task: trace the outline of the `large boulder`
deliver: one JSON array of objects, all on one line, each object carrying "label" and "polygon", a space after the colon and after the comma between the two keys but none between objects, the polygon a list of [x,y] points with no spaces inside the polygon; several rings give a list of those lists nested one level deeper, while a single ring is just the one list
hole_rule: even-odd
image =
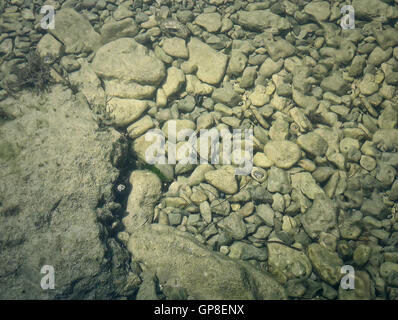
[{"label": "large boulder", "polygon": [[[22,92],[18,99],[8,98],[0,103],[0,109],[10,120],[0,122],[0,159],[1,173],[0,196],[0,299],[109,299],[128,294],[124,291],[127,283],[129,254],[110,234],[110,226],[115,219],[111,211],[118,207],[113,200],[113,187],[119,173],[115,166],[121,161],[123,146],[120,134],[112,129],[100,130],[87,103],[81,95],[73,96],[71,90],[56,85],[49,93],[43,93],[41,97],[30,93]],[[55,289],[43,290],[40,282],[45,275],[40,270],[46,265],[54,267]]]},{"label": "large boulder", "polygon": [[385,1],[377,0],[353,0],[352,5],[355,10],[355,16],[361,19],[371,20],[374,18],[382,19],[384,20],[393,19],[398,17],[398,9],[393,5],[388,5]]},{"label": "large boulder", "polygon": [[231,259],[217,252],[211,251],[197,242],[188,233],[179,231],[169,226],[153,224],[137,230],[131,235],[128,244],[128,248],[137,261],[144,261],[147,267],[155,272],[160,284],[164,286],[185,288],[191,298],[196,299],[216,300],[251,299],[286,299],[286,293],[282,286],[267,273],[261,271],[246,263]]}]

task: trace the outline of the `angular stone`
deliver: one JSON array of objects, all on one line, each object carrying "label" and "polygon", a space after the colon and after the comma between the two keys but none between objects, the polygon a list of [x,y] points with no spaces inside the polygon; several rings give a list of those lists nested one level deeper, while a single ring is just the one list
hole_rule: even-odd
[{"label": "angular stone", "polygon": [[45,34],[47,35],[43,36],[37,45],[37,50],[40,56],[43,58],[47,59],[48,63],[52,63],[60,57],[62,53],[62,44],[57,40],[50,34]]},{"label": "angular stone", "polygon": [[233,90],[232,86],[226,86],[224,87],[218,88],[213,91],[212,98],[215,102],[218,102],[226,105],[232,107],[237,106],[241,100],[241,97]]},{"label": "angular stone", "polygon": [[233,194],[237,192],[238,190],[238,185],[236,180],[234,171],[233,170],[221,169],[217,169],[219,170],[214,170],[206,172],[205,174],[205,178],[207,182],[215,187],[222,192],[226,193],[227,194]]},{"label": "angular stone", "polygon": [[163,41],[162,47],[165,52],[169,55],[173,57],[186,59],[189,56],[187,47],[184,39],[174,37],[172,38],[165,38]]},{"label": "angular stone", "polygon": [[276,14],[272,13],[271,10],[256,10],[252,11],[238,11],[237,14],[238,18],[237,19],[237,23],[242,26],[248,29],[262,32],[263,31],[268,28],[273,28],[276,32],[282,30],[287,30],[290,26],[290,25],[287,19],[281,17]]},{"label": "angular stone", "polygon": [[316,198],[313,203],[313,204],[303,215],[301,219],[304,228],[307,233],[311,238],[315,238],[322,232],[327,232],[335,227],[337,222],[336,215],[336,210],[335,203],[331,200],[325,197],[326,198]]},{"label": "angular stone", "polygon": [[270,192],[278,192],[284,194],[289,193],[291,190],[291,183],[286,171],[277,167],[273,166],[269,171],[267,189]]},{"label": "angular stone", "polygon": [[270,77],[275,73],[279,72],[282,68],[283,64],[283,59],[277,60],[276,62],[272,59],[271,58],[267,58],[263,63],[260,68],[259,70],[259,74],[264,76],[265,77]]},{"label": "angular stone", "polygon": [[247,57],[241,52],[237,50],[232,50],[231,56],[229,61],[227,70],[227,74],[237,76],[239,76],[245,68],[247,63]]},{"label": "angular stone", "polygon": [[243,218],[240,214],[236,212],[232,212],[232,213],[218,223],[218,226],[228,234],[232,239],[236,240],[240,240],[246,237],[247,233],[247,230],[246,225],[243,220]]},{"label": "angular stone", "polygon": [[182,70],[179,69],[174,67],[170,67],[167,71],[167,75],[166,80],[162,87],[167,97],[169,97],[177,93],[182,88],[185,83],[185,76]]},{"label": "angular stone", "polygon": [[324,247],[316,243],[312,243],[308,248],[308,256],[314,268],[323,280],[329,284],[333,286],[338,284],[343,275],[340,271],[343,264],[343,262],[340,258],[336,252],[330,251]]},{"label": "angular stone", "polygon": [[313,155],[318,156],[323,156],[326,152],[328,148],[328,144],[327,144],[326,140],[316,133],[315,132],[311,132],[300,136],[297,140],[297,144],[303,149]]},{"label": "angular stone", "polygon": [[131,173],[129,180],[132,186],[132,191],[128,197],[127,208],[128,215],[122,219],[127,232],[132,233],[141,229],[146,224],[151,224],[154,213],[154,208],[161,195],[161,190],[162,184],[160,179],[157,175],[150,171],[144,170],[136,170]]},{"label": "angular stone", "polygon": [[100,77],[106,80],[116,79],[121,80],[127,83],[132,82],[142,85],[148,85],[157,86],[164,78],[166,73],[163,63],[155,57],[154,53],[142,45],[138,43],[133,39],[127,38],[123,38],[110,42],[98,49],[92,64],[95,71]]},{"label": "angular stone", "polygon": [[222,53],[216,51],[206,44],[196,38],[192,38],[188,44],[189,56],[190,57],[189,62],[193,65],[197,65],[197,76],[200,80],[213,85],[218,84],[222,79],[225,73],[228,59],[226,55]]},{"label": "angular stone", "polygon": [[309,198],[313,200],[318,198],[322,198],[325,194],[323,190],[320,186],[318,186],[315,180],[309,172],[302,172],[294,174],[291,176],[292,182],[292,186],[300,191]]},{"label": "angular stone", "polygon": [[339,72],[335,72],[335,73],[328,77],[322,80],[321,84],[321,88],[326,91],[330,91],[338,95],[345,95],[347,92],[348,87],[345,81],[342,76]]},{"label": "angular stone", "polygon": [[311,275],[312,267],[310,261],[304,252],[302,251],[295,250],[284,245],[271,242],[267,244],[268,254],[268,262],[270,269],[271,273],[278,277],[284,283],[288,280],[296,278],[307,278]]},{"label": "angular stone", "polygon": [[288,57],[294,54],[296,49],[295,48],[291,43],[284,39],[279,39],[281,40],[273,41],[267,41],[265,44],[267,50],[269,54],[273,61],[278,61],[279,59]]},{"label": "angular stone", "polygon": [[135,19],[128,18],[120,21],[116,21],[112,20],[108,21],[101,27],[101,31],[102,43],[105,44],[112,41],[122,38],[127,37],[131,38],[135,37],[138,33],[138,28],[134,20]]},{"label": "angular stone", "polygon": [[64,44],[66,53],[71,53],[90,52],[96,50],[101,44],[101,38],[99,34],[95,32],[89,21],[82,15],[70,8],[64,8],[56,12],[56,28],[52,29],[48,31]]},{"label": "angular stone", "polygon": [[309,3],[304,7],[304,8],[303,12],[311,16],[315,19],[315,21],[319,22],[327,20],[330,15],[330,4],[326,1],[317,1]]},{"label": "angular stone", "polygon": [[283,288],[267,273],[258,270],[247,263],[232,260],[220,253],[214,252],[199,244],[185,232],[180,232],[168,226],[153,225],[146,229],[142,229],[130,237],[128,247],[135,259],[145,262],[148,268],[156,272],[157,277],[162,284],[173,287],[178,286],[186,289],[190,297],[194,299],[282,299],[287,297]]},{"label": "angular stone", "polygon": [[229,257],[231,258],[245,260],[252,260],[263,261],[267,260],[267,251],[263,248],[258,248],[252,245],[239,241],[237,241],[232,244],[229,249],[230,249]]}]

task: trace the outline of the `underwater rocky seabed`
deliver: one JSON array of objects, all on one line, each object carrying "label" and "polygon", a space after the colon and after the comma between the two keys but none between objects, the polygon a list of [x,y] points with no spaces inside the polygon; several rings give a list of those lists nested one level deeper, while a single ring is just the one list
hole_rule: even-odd
[{"label": "underwater rocky seabed", "polygon": [[[396,95],[398,80],[398,0],[353,0],[356,29],[342,31],[340,9],[346,1],[174,1],[90,0],[44,1],[13,0],[0,2],[0,299],[398,299],[398,228],[397,215],[398,183],[395,177],[398,164],[398,99]],[[252,175],[237,177],[228,165],[148,165],[143,158],[150,142],[145,141],[145,133],[151,128],[161,128],[167,137],[167,126],[177,118],[177,129],[254,129],[254,171]],[[54,82],[41,94],[28,88],[14,89],[19,80],[12,71],[26,67],[28,54],[36,47]],[[56,29],[41,30],[39,10],[43,4],[52,4],[56,10]],[[340,285],[342,265],[352,265],[355,270],[355,290],[343,290]],[[55,289],[43,290],[40,286],[43,265],[52,265],[55,271]],[[25,84],[31,84],[35,76],[27,72]]]}]

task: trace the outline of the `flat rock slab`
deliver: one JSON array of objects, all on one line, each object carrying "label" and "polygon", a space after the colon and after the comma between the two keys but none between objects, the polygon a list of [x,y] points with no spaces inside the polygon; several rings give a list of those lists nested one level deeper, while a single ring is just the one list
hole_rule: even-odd
[{"label": "flat rock slab", "polygon": [[178,231],[169,226],[152,224],[134,232],[129,239],[128,248],[135,260],[145,261],[146,266],[155,272],[160,284],[175,287],[185,288],[192,299],[220,300],[239,299],[286,299],[286,294],[282,286],[267,273],[259,271],[247,263],[236,261],[216,252],[210,251],[204,246],[196,242],[191,236],[186,233]]},{"label": "flat rock slab", "polygon": [[57,12],[55,18],[55,29],[49,29],[49,32],[62,42],[64,44],[66,53],[71,53],[90,52],[96,50],[101,44],[101,37],[93,28],[88,20],[82,15],[70,8],[64,8]]}]

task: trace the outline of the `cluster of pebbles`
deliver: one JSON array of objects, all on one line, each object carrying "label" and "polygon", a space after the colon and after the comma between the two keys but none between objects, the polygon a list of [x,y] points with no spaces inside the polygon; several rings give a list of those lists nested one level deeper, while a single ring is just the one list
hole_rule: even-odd
[{"label": "cluster of pebbles", "polygon": [[[146,163],[145,153],[152,143],[144,138],[149,129],[160,129],[168,139],[170,121],[176,121],[177,133],[184,129],[199,130],[215,128],[219,130],[252,129],[254,154],[252,174],[236,177],[234,164],[164,164],[155,166],[163,186],[140,205],[149,208],[151,222],[173,226],[179,230],[193,234],[197,241],[232,258],[248,261],[259,269],[270,272],[285,286],[290,298],[357,299],[398,299],[398,226],[397,217],[398,183],[395,176],[398,163],[398,101],[396,92],[398,74],[398,1],[355,0],[351,3],[355,10],[355,29],[343,30],[340,24],[343,1],[267,0],[258,2],[233,0],[185,1],[117,0],[45,1],[56,9],[56,29],[41,30],[40,1],[12,0],[1,6],[0,31],[0,99],[7,97],[12,76],[9,72],[13,66],[21,64],[33,45],[51,63],[53,79],[78,87],[94,110],[106,116],[105,122],[125,133],[131,141],[130,156],[142,164]],[[342,265],[354,266],[356,290],[345,290],[340,286]],[[118,234],[120,241],[128,242],[129,229]],[[132,180],[132,195],[137,187]],[[177,142],[177,150],[185,142]]]}]

